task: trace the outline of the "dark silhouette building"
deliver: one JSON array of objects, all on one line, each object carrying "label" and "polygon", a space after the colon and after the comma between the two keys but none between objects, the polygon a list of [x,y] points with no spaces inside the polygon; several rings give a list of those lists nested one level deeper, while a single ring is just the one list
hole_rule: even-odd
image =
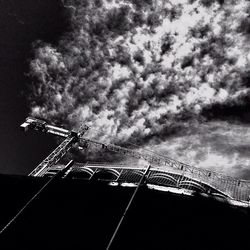
[{"label": "dark silhouette building", "polygon": [[[37,249],[41,248],[46,249],[105,249],[136,187],[109,186],[106,182],[96,180],[58,179],[51,182],[40,194],[0,236],[1,249]],[[250,214],[248,209],[231,206],[211,198],[205,198],[198,194],[190,197],[150,189],[142,185],[134,199],[114,240],[110,249],[245,249],[249,246]],[[41,178],[17,176],[0,175],[0,195],[1,199],[0,214],[0,223],[2,228],[22,207],[49,179],[45,177]]]}]

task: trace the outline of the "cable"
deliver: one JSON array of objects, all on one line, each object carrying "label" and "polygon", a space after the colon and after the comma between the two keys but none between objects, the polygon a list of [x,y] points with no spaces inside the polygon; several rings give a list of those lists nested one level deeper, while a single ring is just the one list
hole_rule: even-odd
[{"label": "cable", "polygon": [[131,205],[133,200],[134,200],[135,196],[137,193],[139,189],[139,188],[144,180],[145,177],[149,170],[151,166],[149,165],[148,167],[141,178],[140,181],[137,186],[124,212],[111,238],[107,247],[106,250],[109,250],[116,236],[123,221],[125,217],[127,212],[129,209]]},{"label": "cable", "polygon": [[61,175],[62,175],[73,165],[74,161],[72,159],[65,167],[65,168],[60,171],[46,182],[38,191],[29,201],[25,204],[13,218],[1,229],[0,234],[0,235],[17,219],[21,214],[38,196],[54,179]]}]

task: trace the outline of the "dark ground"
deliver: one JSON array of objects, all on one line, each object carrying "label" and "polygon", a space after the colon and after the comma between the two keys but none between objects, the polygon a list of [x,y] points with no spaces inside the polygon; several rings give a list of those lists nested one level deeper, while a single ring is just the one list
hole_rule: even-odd
[{"label": "dark ground", "polygon": [[[1,236],[0,244],[2,249],[11,248],[19,249],[36,248],[71,249],[105,249],[120,218],[133,192],[133,188],[107,186],[105,183],[63,179],[57,180],[45,189],[41,196],[32,203],[24,212]],[[213,200],[206,199],[199,196],[193,197],[185,197],[163,192],[150,190],[144,187],[140,189],[130,209],[114,242],[112,249],[233,249],[247,249],[249,245],[250,214],[248,210],[230,207],[226,204]],[[46,180],[40,178],[0,175],[0,195],[1,199],[0,214],[0,226],[3,227],[22,206],[39,188]]]}]

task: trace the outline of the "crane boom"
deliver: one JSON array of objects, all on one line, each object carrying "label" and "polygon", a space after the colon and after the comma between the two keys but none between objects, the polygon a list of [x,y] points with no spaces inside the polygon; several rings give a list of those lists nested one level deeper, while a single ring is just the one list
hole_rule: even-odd
[{"label": "crane boom", "polygon": [[90,128],[85,125],[81,126],[80,130],[78,132],[72,131],[66,129],[51,125],[47,124],[47,122],[39,119],[28,117],[21,127],[25,131],[32,129],[47,133],[50,133],[61,137],[66,138],[58,147],[33,171],[29,174],[35,176],[39,176],[43,172],[42,170],[58,162],[61,157],[74,145],[74,143],[78,142],[80,148],[86,148],[86,145],[94,145],[99,146],[110,151],[119,153],[128,156],[139,159],[143,159],[150,163],[150,164],[164,166],[162,165],[167,165],[171,167],[185,171],[191,172],[195,174],[200,177],[204,177],[207,176],[211,177],[215,174],[217,176],[221,174],[208,170],[194,167],[188,165],[172,159],[168,157],[159,155],[154,153],[143,153],[136,151],[123,147],[112,144],[104,143],[90,139],[83,138],[84,133]]},{"label": "crane boom", "polygon": [[32,129],[40,131],[57,135],[65,138],[65,140],[47,157],[28,175],[33,176],[42,176],[45,171],[49,168],[58,162],[67,152],[71,148],[88,129],[88,127],[84,125],[80,127],[79,131],[78,132],[66,130],[67,129],[60,128],[55,126],[49,125],[44,121],[39,119],[33,118],[28,117],[25,122],[21,125],[21,129],[22,127],[26,132],[28,129]]},{"label": "crane boom", "polygon": [[[20,126],[26,131],[29,129],[31,129],[39,131],[56,135],[67,139],[64,144],[67,149],[69,147],[65,145],[71,144],[71,140],[69,140],[70,136],[78,138],[78,142],[80,147],[86,147],[86,145],[93,145],[100,146],[105,149],[138,159],[143,159],[149,162],[149,163],[157,165],[166,164],[176,165],[177,163],[176,161],[163,157],[142,153],[123,147],[112,144],[108,144],[89,139],[84,138],[81,136],[85,133],[79,133],[62,128],[47,124],[47,122],[39,119],[28,117],[24,123]],[[56,150],[51,153],[51,158],[49,155],[47,158],[51,159],[52,156],[57,159],[54,152],[62,151],[60,144]],[[89,128],[85,125],[82,125],[83,129],[80,129],[80,131],[85,131]],[[36,169],[30,174],[32,175],[36,174]],[[52,160],[56,162],[54,163],[58,162],[56,160]],[[45,159],[44,161],[48,162]]]},{"label": "crane boom", "polygon": [[[105,143],[86,138],[85,133],[89,128],[89,127],[83,124],[77,132],[47,124],[47,122],[39,119],[28,117],[24,123],[20,127],[26,131],[32,129],[39,131],[56,135],[66,139],[45,159],[28,175],[35,176],[41,176],[52,175],[65,168],[59,164],[55,165],[67,152],[69,150],[76,144],[78,145],[79,149],[88,147],[90,145],[97,146],[110,151],[119,153],[123,155],[146,160],[149,164],[154,166],[154,171],[167,171],[169,174],[158,176],[174,179],[170,177],[174,174],[180,176],[177,181],[175,178],[176,183],[176,187],[183,187],[179,185],[189,186],[190,185],[197,185],[200,187],[206,185],[211,188],[219,191],[219,194],[225,196],[234,201],[239,205],[238,201],[241,202],[241,201],[249,203],[249,191],[250,185],[249,181],[236,179],[213,171],[199,168],[188,165],[175,160],[168,157],[156,154],[153,152],[150,153],[140,152],[123,147],[108,143]],[[91,176],[97,171],[92,169],[88,166],[85,170],[92,172]],[[164,169],[163,165],[167,166],[165,170]],[[152,177],[156,177],[153,174]],[[116,170],[115,172],[119,174]]]}]

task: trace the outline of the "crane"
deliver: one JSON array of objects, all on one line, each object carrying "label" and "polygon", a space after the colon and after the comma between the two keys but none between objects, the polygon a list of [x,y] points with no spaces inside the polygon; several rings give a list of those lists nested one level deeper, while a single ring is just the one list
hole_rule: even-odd
[{"label": "crane", "polygon": [[25,122],[21,125],[21,128],[25,131],[32,129],[37,130],[43,132],[49,133],[65,138],[61,144],[48,156],[28,175],[33,176],[42,176],[45,171],[49,168],[58,162],[74,145],[84,134],[89,128],[89,127],[84,125],[79,128],[78,132],[72,131],[67,130],[62,128],[46,124],[48,123],[44,121],[43,120],[34,118],[28,117]]},{"label": "crane", "polygon": [[208,170],[191,166],[170,158],[169,157],[147,152],[140,152],[110,143],[101,142],[93,139],[86,138],[85,133],[91,128],[84,124],[80,127],[78,131],[69,130],[56,126],[48,124],[46,121],[36,118],[28,117],[21,127],[24,131],[31,129],[56,135],[64,139],[60,145],[47,157],[28,175],[38,177],[43,176],[47,173],[52,172],[56,173],[64,168],[63,166],[56,164],[72,147],[77,146],[80,150],[85,149],[89,146],[97,146],[103,149],[138,159],[144,159],[149,165],[162,170],[166,166],[167,172],[171,168],[173,172],[178,173],[179,175],[187,177],[221,191],[236,200],[242,200],[246,201],[250,195],[250,182],[246,180],[241,180],[210,170]]},{"label": "crane", "polygon": [[42,176],[44,172],[48,168],[57,163],[67,152],[71,148],[78,142],[79,149],[83,149],[91,145],[98,146],[104,149],[121,154],[127,156],[139,159],[143,159],[150,164],[158,166],[162,166],[166,165],[183,171],[188,171],[193,173],[200,177],[212,177],[213,174],[217,176],[221,174],[209,170],[201,169],[194,167],[188,165],[175,160],[165,156],[160,155],[153,153],[144,152],[140,152],[120,146],[110,143],[105,143],[90,139],[84,137],[85,132],[90,128],[86,125],[82,125],[78,131],[78,132],[69,130],[48,124],[46,121],[32,117],[28,117],[21,127],[25,131],[31,129],[36,130],[41,132],[53,134],[60,137],[65,138],[63,142],[43,161],[28,175],[35,176]]}]

